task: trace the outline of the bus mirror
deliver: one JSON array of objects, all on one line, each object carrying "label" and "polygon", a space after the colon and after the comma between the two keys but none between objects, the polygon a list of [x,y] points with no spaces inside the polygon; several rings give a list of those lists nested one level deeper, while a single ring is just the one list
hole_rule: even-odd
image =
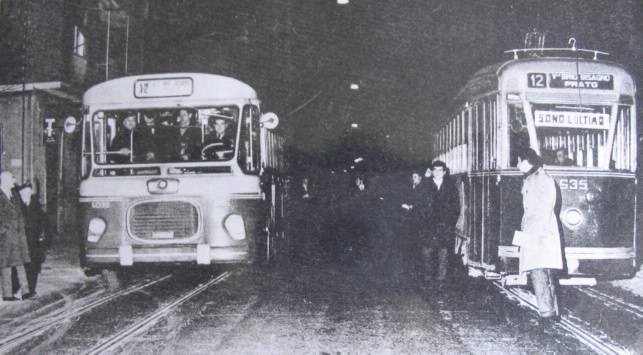
[{"label": "bus mirror", "polygon": [[275,113],[269,112],[270,113],[263,114],[260,119],[261,124],[267,129],[273,129],[277,127],[279,123],[279,119],[277,115]]},{"label": "bus mirror", "polygon": [[70,116],[66,118],[63,124],[63,127],[65,132],[70,134],[74,132],[76,128],[77,124],[77,121],[74,116]]}]

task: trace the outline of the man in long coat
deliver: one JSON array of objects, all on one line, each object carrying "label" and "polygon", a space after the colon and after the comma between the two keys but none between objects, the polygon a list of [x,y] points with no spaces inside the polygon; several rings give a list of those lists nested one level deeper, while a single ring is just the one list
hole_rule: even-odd
[{"label": "man in long coat", "polygon": [[428,183],[421,178],[424,174],[424,169],[414,169],[409,180],[402,190],[402,198],[400,204],[399,218],[395,240],[398,245],[397,251],[399,255],[395,260],[393,267],[401,268],[404,271],[410,271],[410,281],[418,282],[422,281],[421,277],[423,272],[421,251],[417,246],[430,235],[429,227],[430,225],[431,197],[427,188]]},{"label": "man in long coat", "polygon": [[[427,180],[427,187],[432,204],[430,215],[429,238],[424,244],[422,252],[428,267],[428,274],[424,276],[426,281],[431,281],[434,277],[437,282],[437,288],[442,288],[446,285],[448,264],[450,253],[452,253],[455,245],[455,226],[458,220],[460,212],[460,207],[459,194],[457,188],[450,177],[446,176],[447,170],[446,163],[438,160],[432,163],[432,177]],[[437,264],[437,270],[432,266]]]},{"label": "man in long coat", "polygon": [[529,272],[537,301],[542,324],[546,327],[556,320],[559,314],[555,289],[555,281],[552,274],[552,270],[563,268],[561,239],[555,208],[557,193],[555,182],[551,176],[544,171],[541,160],[535,151],[529,149],[518,156],[518,169],[526,175],[522,189],[524,215],[521,224],[521,229],[529,238],[520,248],[520,272]]},{"label": "man in long coat", "polygon": [[0,263],[2,278],[2,292],[4,301],[15,301],[20,299],[14,297],[12,289],[11,267],[17,267],[19,275],[22,279],[20,284],[27,285],[28,283],[25,278],[24,265],[30,261],[24,220],[21,208],[21,202],[19,197],[11,193],[15,182],[12,172],[7,171],[0,173]]}]

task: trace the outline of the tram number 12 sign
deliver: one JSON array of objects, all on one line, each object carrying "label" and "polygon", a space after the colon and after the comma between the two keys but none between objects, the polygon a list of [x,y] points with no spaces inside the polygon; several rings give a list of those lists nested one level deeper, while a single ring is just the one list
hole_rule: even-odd
[{"label": "tram number 12 sign", "polygon": [[612,90],[614,85],[614,79],[612,74],[586,74],[564,73],[527,73],[527,86],[531,88],[569,88],[576,89],[580,88],[587,89],[595,89]]}]

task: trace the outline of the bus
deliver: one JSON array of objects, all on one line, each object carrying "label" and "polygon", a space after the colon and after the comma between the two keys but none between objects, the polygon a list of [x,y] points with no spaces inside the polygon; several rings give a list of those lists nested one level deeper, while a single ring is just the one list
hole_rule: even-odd
[{"label": "bus", "polygon": [[447,163],[460,191],[461,215],[456,228],[456,250],[461,250],[464,264],[490,278],[500,279],[506,284],[526,284],[526,276],[518,273],[518,247],[511,244],[514,231],[520,230],[522,211],[522,175],[517,168],[517,152],[529,146],[543,157],[545,170],[555,179],[560,198],[557,210],[564,244],[565,268],[560,284],[594,285],[598,280],[613,280],[633,277],[637,269],[636,220],[636,205],[637,125],[635,99],[636,86],[632,76],[623,66],[600,58],[608,54],[600,51],[571,48],[511,49],[512,59],[486,67],[475,73],[455,97],[433,138],[434,157]]},{"label": "bus", "polygon": [[[170,73],[124,77],[97,84],[86,91],[83,97],[83,118],[75,127],[80,127],[82,137],[79,194],[83,262],[86,269],[93,271],[112,271],[131,265],[168,263],[205,265],[224,263],[243,263],[266,262],[277,255],[285,240],[283,224],[287,164],[284,158],[284,135],[278,127],[278,117],[272,113],[261,114],[259,101],[255,90],[245,83],[229,77],[200,73]],[[66,123],[65,128],[74,128],[74,121]]]}]

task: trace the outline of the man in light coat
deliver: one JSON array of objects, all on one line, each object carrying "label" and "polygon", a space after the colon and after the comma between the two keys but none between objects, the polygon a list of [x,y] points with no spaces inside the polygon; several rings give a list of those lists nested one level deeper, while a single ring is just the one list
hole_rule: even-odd
[{"label": "man in light coat", "polygon": [[551,326],[553,322],[558,320],[559,314],[555,286],[555,280],[551,271],[563,269],[563,259],[561,240],[555,208],[557,197],[557,191],[554,179],[542,169],[542,160],[534,150],[528,149],[518,156],[518,168],[525,176],[522,191],[524,212],[521,224],[521,231],[527,235],[527,240],[520,248],[520,272],[529,272],[535,295],[537,299],[541,320],[540,324],[546,328]]}]

